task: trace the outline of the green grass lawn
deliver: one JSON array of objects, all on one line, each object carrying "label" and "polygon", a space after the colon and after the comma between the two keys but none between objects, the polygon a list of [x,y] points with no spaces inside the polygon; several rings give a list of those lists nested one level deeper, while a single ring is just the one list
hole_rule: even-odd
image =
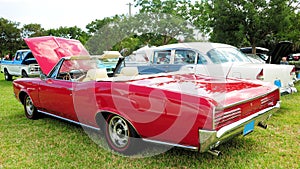
[{"label": "green grass lawn", "polygon": [[[202,154],[178,148],[174,148],[162,154],[150,157],[142,158],[130,158],[117,155],[96,144],[86,133],[81,127],[49,117],[45,117],[38,120],[29,120],[25,118],[23,107],[13,96],[12,83],[4,80],[3,74],[0,75],[0,169],[9,168],[152,168],[239,168],[300,168],[300,105],[300,93],[290,95],[282,96],[282,108],[274,114],[269,121],[267,131],[257,127],[254,132],[244,137],[238,137],[220,146],[219,149],[222,153],[218,158],[207,153]],[[296,86],[300,91],[300,84]]]}]

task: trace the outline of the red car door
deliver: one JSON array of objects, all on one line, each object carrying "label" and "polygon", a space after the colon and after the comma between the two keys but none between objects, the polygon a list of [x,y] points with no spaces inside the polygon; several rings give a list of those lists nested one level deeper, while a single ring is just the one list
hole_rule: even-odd
[{"label": "red car door", "polygon": [[77,121],[77,117],[75,111],[74,112],[73,99],[73,95],[72,93],[74,82],[66,80],[54,79],[50,78],[45,80],[40,83],[39,91],[39,95],[41,107],[43,107],[47,113],[50,113],[58,116],[76,121]]}]

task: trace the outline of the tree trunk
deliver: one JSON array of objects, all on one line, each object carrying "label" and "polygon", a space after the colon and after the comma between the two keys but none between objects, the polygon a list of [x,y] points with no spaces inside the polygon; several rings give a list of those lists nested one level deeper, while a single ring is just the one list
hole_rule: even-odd
[{"label": "tree trunk", "polygon": [[256,54],[256,45],[254,41],[252,44],[252,54]]}]

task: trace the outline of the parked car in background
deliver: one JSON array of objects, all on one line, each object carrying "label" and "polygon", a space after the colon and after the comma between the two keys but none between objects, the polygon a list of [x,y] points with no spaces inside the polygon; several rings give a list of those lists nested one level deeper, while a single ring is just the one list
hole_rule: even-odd
[{"label": "parked car in background", "polygon": [[241,51],[247,55],[249,55],[250,59],[252,58],[256,59],[252,61],[256,62],[257,59],[259,62],[266,63],[269,57],[268,54],[270,53],[269,49],[261,47],[256,47],[256,53],[254,54],[252,54],[252,47],[244,47],[239,49],[241,50]]},{"label": "parked car in background", "polygon": [[[229,45],[216,43],[202,42],[195,42],[191,43],[182,43],[166,45],[158,47],[151,48],[152,53],[147,55],[149,61],[146,61],[138,67],[140,73],[150,73],[146,71],[166,72],[188,68],[193,72],[206,75],[225,78],[229,77],[256,80],[260,80],[274,84],[278,86],[282,94],[295,92],[297,91],[293,83],[295,76],[295,67],[291,65],[260,64],[254,63],[235,47]],[[127,63],[128,66],[133,63]]]},{"label": "parked car in background", "polygon": [[17,79],[13,83],[15,97],[24,105],[25,114],[28,119],[35,119],[41,114],[45,114],[97,130],[103,130],[107,142],[110,148],[118,153],[130,154],[141,150],[136,146],[142,141],[177,146],[203,152],[209,152],[215,155],[219,154],[216,147],[235,136],[250,134],[256,125],[266,128],[266,121],[275,109],[280,107],[280,99],[278,87],[258,81],[252,81],[228,78],[226,80],[203,75],[181,72],[175,72],[141,75],[135,67],[122,67],[125,57],[120,57],[113,73],[108,73],[106,68],[98,68],[97,59],[104,59],[112,55],[97,58],[90,56],[81,43],[74,40],[51,37],[38,37],[25,39],[41,67],[43,73],[40,78],[31,78]]},{"label": "parked car in background", "polygon": [[[292,43],[288,41],[284,41],[277,43],[273,49],[271,50],[261,47],[256,47],[256,51],[255,55],[259,56],[261,59],[265,61],[265,63],[274,64],[280,64],[280,62],[282,59],[282,57],[287,57],[288,55],[291,51]],[[239,49],[246,54],[252,54],[252,47],[244,47]]]},{"label": "parked car in background", "polygon": [[287,56],[287,60],[290,61],[299,61],[300,57],[300,53],[293,53],[295,54],[290,54]]},{"label": "parked car in background", "polygon": [[29,49],[25,49],[27,50],[18,50],[15,55],[13,59],[14,60],[2,60],[0,65],[1,67],[1,73],[4,73],[5,80],[9,81],[12,80],[12,77],[15,76],[27,77],[32,76],[39,76],[40,74],[40,68],[36,60]]},{"label": "parked car in background", "polygon": [[259,64],[264,63],[265,63],[267,62],[263,59],[261,58],[267,58],[267,55],[263,54],[246,54],[246,57],[253,63],[261,63]]}]

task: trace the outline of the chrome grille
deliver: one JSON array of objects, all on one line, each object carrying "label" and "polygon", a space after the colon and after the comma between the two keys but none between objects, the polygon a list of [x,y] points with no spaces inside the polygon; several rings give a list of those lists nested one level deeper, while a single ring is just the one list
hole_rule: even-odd
[{"label": "chrome grille", "polygon": [[39,72],[40,70],[40,66],[38,65],[34,65],[30,66],[30,71],[33,72]]}]

